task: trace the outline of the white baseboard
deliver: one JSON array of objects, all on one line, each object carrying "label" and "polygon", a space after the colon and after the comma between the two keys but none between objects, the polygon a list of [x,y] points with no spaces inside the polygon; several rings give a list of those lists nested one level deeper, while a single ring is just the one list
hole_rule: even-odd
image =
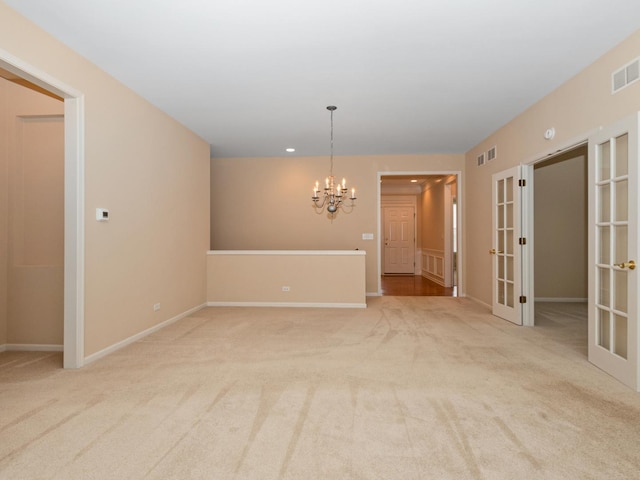
[{"label": "white baseboard", "polygon": [[464,295],[464,298],[466,298],[480,305],[485,307],[491,311],[492,311],[492,306],[474,297],[466,295]]},{"label": "white baseboard", "polygon": [[366,303],[306,303],[284,302],[208,302],[207,307],[282,307],[305,308],[366,308]]},{"label": "white baseboard", "polygon": [[63,352],[63,345],[47,344],[6,344],[1,346],[0,347],[0,352],[9,351],[19,351],[42,352]]},{"label": "white baseboard", "polygon": [[429,272],[423,269],[422,273],[422,277],[423,277],[432,281],[444,287],[445,286],[444,277],[439,276],[435,274]]},{"label": "white baseboard", "polygon": [[85,366],[103,357],[120,349],[145,337],[159,330],[200,310],[206,306],[204,303],[191,309],[141,332],[99,351],[84,358],[84,364]]},{"label": "white baseboard", "polygon": [[366,297],[378,297],[383,295],[379,292],[367,292],[366,295]]},{"label": "white baseboard", "polygon": [[589,298],[569,298],[549,297],[536,297],[534,301],[537,302],[561,303],[587,303]]}]

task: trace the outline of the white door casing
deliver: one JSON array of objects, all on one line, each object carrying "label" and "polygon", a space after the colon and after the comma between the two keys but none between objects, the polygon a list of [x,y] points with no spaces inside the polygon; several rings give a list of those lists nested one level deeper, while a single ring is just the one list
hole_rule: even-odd
[{"label": "white door casing", "polygon": [[445,184],[444,191],[444,203],[445,207],[444,218],[444,284],[445,287],[454,287],[454,241],[456,241],[454,233],[455,226],[454,225],[455,219],[454,210],[455,196],[452,192],[452,188],[455,188],[455,180]]},{"label": "white door casing", "polygon": [[640,341],[638,329],[638,304],[640,295],[637,269],[633,266],[638,260],[638,217],[640,210],[638,191],[639,115],[632,116],[589,137],[588,185],[589,245],[588,271],[589,275],[588,360],[637,392],[640,388],[638,348]]},{"label": "white door casing", "polygon": [[64,294],[64,339],[63,368],[81,368],[84,364],[84,295],[85,291],[84,278],[84,187],[84,95],[80,92],[7,52],[0,48],[0,67],[13,73],[59,96],[64,98],[65,162],[65,187]]},{"label": "white door casing", "polygon": [[522,325],[522,307],[520,301],[522,293],[521,265],[522,257],[522,249],[520,244],[521,232],[521,187],[519,183],[521,179],[521,167],[517,166],[492,175],[492,245],[488,253],[492,255],[492,308],[493,314],[518,325]]}]

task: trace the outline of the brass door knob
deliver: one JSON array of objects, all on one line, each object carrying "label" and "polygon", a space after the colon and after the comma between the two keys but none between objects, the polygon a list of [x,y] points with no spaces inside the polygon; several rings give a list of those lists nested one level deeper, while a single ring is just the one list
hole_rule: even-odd
[{"label": "brass door knob", "polygon": [[499,250],[494,249],[490,249],[492,250],[489,250],[489,254],[495,255],[496,254],[501,254],[504,252]]},{"label": "brass door knob", "polygon": [[624,269],[625,268],[630,268],[628,269],[633,270],[636,268],[636,264],[635,261],[631,260],[630,261],[617,264],[614,264],[614,266]]}]

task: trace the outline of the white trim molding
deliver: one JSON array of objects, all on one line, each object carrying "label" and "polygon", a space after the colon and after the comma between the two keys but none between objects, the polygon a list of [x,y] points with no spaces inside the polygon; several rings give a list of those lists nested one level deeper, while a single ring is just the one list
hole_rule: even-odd
[{"label": "white trim molding", "polygon": [[275,307],[308,308],[366,308],[366,303],[312,303],[290,302],[208,302],[207,307]]},{"label": "white trim molding", "polygon": [[536,302],[559,303],[587,303],[589,298],[573,298],[551,297],[536,297],[534,301]]},{"label": "white trim molding", "polygon": [[84,190],[85,186],[84,171],[85,158],[84,143],[85,126],[83,93],[62,82],[4,50],[0,49],[0,67],[5,69],[64,99],[64,146],[65,156],[64,160],[65,196],[64,217],[65,215],[64,238],[64,335],[63,364],[64,368],[79,368],[83,366],[84,346],[84,272],[85,268],[84,257]]},{"label": "white trim molding", "polygon": [[0,352],[9,351],[36,352],[63,352],[63,345],[49,344],[8,344],[0,346]]},{"label": "white trim molding", "polygon": [[242,256],[253,255],[257,255],[261,256],[270,255],[280,256],[287,255],[318,256],[340,256],[344,255],[349,256],[359,255],[366,256],[366,250],[209,250],[206,255],[237,255]]},{"label": "white trim molding", "polygon": [[206,304],[202,304],[191,309],[145,330],[127,338],[102,350],[99,351],[84,358],[84,365],[87,365],[93,362],[127,346],[178,321],[206,307]]}]

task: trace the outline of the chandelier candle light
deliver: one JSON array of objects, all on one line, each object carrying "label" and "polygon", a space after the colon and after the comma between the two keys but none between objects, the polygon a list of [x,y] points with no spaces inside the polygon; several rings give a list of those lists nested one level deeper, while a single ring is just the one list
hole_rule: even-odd
[{"label": "chandelier candle light", "polygon": [[333,216],[337,211],[339,207],[346,213],[350,213],[355,205],[356,196],[355,195],[355,188],[351,189],[350,203],[347,204],[342,201],[347,197],[348,190],[346,186],[346,180],[343,178],[341,183],[336,183],[333,173],[333,148],[334,144],[333,137],[333,112],[338,108],[335,106],[328,106],[326,107],[331,113],[331,141],[330,148],[331,152],[330,161],[330,175],[325,180],[325,184],[321,203],[319,195],[320,191],[318,181],[316,181],[313,191],[312,201],[316,209],[320,213],[324,208],[326,204],[327,211]]}]

